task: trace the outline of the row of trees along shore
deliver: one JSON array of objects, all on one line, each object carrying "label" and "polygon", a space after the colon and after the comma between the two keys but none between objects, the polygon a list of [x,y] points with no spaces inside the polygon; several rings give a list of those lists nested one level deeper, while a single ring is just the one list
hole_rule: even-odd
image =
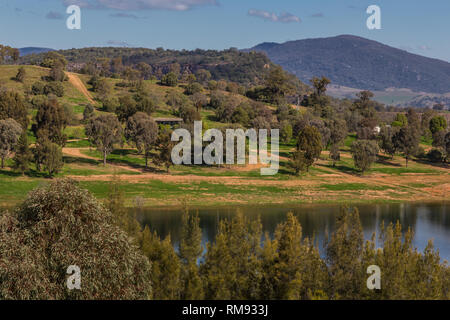
[{"label": "row of trees along shore", "polygon": [[[273,236],[263,233],[260,219],[250,220],[239,212],[232,218],[220,221],[217,235],[212,242],[202,245],[202,232],[197,214],[190,213],[186,206],[182,218],[182,235],[176,251],[169,235],[163,239],[146,225],[143,229],[135,218],[136,212],[125,209],[119,180],[116,176],[110,184],[110,193],[104,205],[71,180],[56,180],[31,192],[25,201],[13,211],[1,213],[0,221],[0,299],[200,299],[400,299],[450,299],[450,267],[442,260],[430,241],[422,253],[413,248],[413,232],[409,230],[403,234],[401,224],[381,226],[380,243],[377,248],[375,235],[365,241],[357,209],[344,207],[336,220],[335,230],[325,239],[324,254],[320,254],[315,240],[303,236],[302,227],[294,214],[288,213],[284,222],[278,225]],[[81,268],[82,290],[68,290],[66,286],[66,268],[74,264]],[[381,290],[369,290],[366,285],[367,269],[371,264],[381,267]]]}]

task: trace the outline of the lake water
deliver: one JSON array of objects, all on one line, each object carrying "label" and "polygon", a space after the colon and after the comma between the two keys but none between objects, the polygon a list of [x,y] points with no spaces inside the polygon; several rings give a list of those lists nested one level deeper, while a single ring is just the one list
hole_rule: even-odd
[{"label": "lake water", "polygon": [[[430,203],[424,204],[412,203],[390,204],[375,204],[357,205],[365,236],[368,240],[374,231],[379,234],[380,225],[384,221],[385,225],[399,221],[405,231],[410,227],[415,234],[414,245],[422,252],[429,239],[433,239],[435,247],[439,249],[441,258],[450,260],[450,202],[446,203]],[[260,216],[264,231],[272,235],[277,225],[284,221],[288,212],[293,212],[298,218],[302,226],[304,236],[315,236],[321,251],[325,233],[333,231],[335,219],[340,210],[341,205],[314,205],[278,206],[244,206],[209,208],[193,208],[192,211],[198,211],[202,230],[204,243],[213,241],[217,232],[219,221],[225,218],[232,218],[238,209],[250,218],[255,219]],[[139,221],[144,225],[148,225],[152,231],[157,231],[160,236],[164,237],[170,234],[175,245],[179,242],[181,227],[181,210],[173,209],[136,209]]]}]

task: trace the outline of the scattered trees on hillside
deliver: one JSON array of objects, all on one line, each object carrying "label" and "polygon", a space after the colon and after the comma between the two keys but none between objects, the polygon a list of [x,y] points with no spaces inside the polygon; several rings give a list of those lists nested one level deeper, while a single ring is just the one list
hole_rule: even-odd
[{"label": "scattered trees on hillside", "polygon": [[106,115],[101,115],[96,118],[91,120],[86,126],[86,134],[92,144],[96,146],[98,150],[102,153],[103,159],[103,163],[106,167],[106,160],[108,155],[112,152],[114,148],[114,144],[121,143],[123,140],[122,136],[123,134],[123,130],[121,125],[116,116],[109,114],[104,114]]},{"label": "scattered trees on hillside", "polygon": [[378,145],[375,141],[371,140],[358,140],[352,143],[351,150],[355,166],[358,169],[363,173],[366,172],[377,159],[377,157],[379,150]]},{"label": "scattered trees on hillside", "polygon": [[1,167],[3,170],[5,160],[9,157],[14,150],[23,131],[21,125],[13,119],[7,119],[5,120],[0,120],[0,151]]}]

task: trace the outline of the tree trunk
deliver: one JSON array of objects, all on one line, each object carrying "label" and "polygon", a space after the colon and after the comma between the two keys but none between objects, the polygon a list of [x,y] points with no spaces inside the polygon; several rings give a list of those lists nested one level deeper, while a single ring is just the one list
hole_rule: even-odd
[{"label": "tree trunk", "polygon": [[406,156],[406,168],[408,168],[408,156]]},{"label": "tree trunk", "polygon": [[104,166],[106,166],[106,161],[107,155],[106,151],[104,151],[103,162]]},{"label": "tree trunk", "polygon": [[148,156],[149,155],[145,154],[145,167],[147,170],[148,166]]},{"label": "tree trunk", "polygon": [[4,157],[2,157],[1,160],[1,167],[3,170],[4,166]]}]

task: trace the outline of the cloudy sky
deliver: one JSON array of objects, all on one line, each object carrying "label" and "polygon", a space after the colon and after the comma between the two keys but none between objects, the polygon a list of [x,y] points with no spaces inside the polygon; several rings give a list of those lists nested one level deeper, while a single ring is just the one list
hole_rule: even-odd
[{"label": "cloudy sky", "polygon": [[[450,61],[450,0],[444,0],[271,0],[0,0],[0,43],[16,47],[35,46],[59,49],[93,46],[135,46],[152,48],[161,47],[175,49],[190,49],[201,48],[222,49],[231,47],[248,48],[263,42],[282,42],[307,38],[326,37],[344,34],[351,34],[373,39],[418,54]],[[80,5],[82,12],[82,30],[67,30],[66,25],[66,7],[71,4]],[[382,30],[368,30],[366,26],[367,15],[366,10],[370,4],[380,5],[382,12]]]}]

